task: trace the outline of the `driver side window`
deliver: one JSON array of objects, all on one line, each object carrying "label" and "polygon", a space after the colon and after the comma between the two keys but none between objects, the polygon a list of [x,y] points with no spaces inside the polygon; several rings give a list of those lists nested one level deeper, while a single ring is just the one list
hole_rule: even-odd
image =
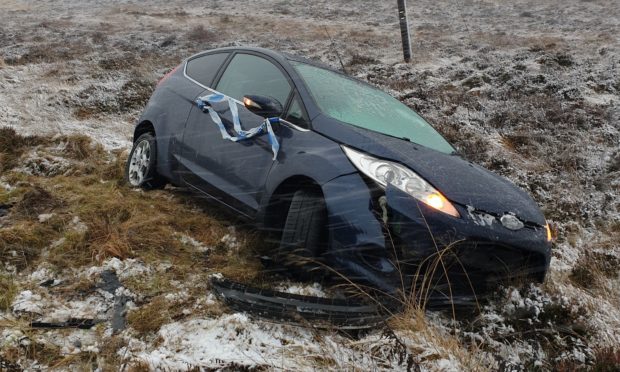
[{"label": "driver side window", "polygon": [[254,55],[246,54],[236,54],[226,69],[217,85],[216,90],[241,101],[244,95],[255,95],[272,97],[279,101],[283,106],[286,105],[287,99],[291,92],[291,88],[284,74],[271,62],[263,58]]}]

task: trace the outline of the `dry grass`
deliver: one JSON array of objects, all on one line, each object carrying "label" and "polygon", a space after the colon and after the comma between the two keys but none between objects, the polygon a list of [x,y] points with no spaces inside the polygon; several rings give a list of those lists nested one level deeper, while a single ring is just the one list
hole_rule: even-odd
[{"label": "dry grass", "polygon": [[191,316],[214,317],[219,316],[223,314],[223,306],[219,303],[206,305],[197,300],[205,295],[206,289],[198,284],[196,293],[182,299],[166,297],[173,291],[167,291],[153,298],[147,303],[129,312],[127,316],[128,324],[141,336],[155,333],[165,324],[183,319],[189,316],[185,311],[192,308]]},{"label": "dry grass", "polygon": [[574,372],[581,371],[604,372],[616,372],[620,371],[620,349],[611,347],[599,348],[594,351],[594,363],[586,368],[582,364],[569,360],[561,360],[553,369],[559,372]]},{"label": "dry grass", "polygon": [[119,349],[123,347],[127,346],[127,342],[122,336],[118,335],[114,335],[109,338],[101,345],[99,354],[103,361],[99,366],[104,372],[114,372],[118,371],[122,361],[120,356],[118,354]]},{"label": "dry grass", "polygon": [[49,63],[72,60],[83,55],[91,50],[89,44],[81,42],[68,42],[47,43],[41,43],[30,47],[27,52],[20,56],[15,58],[9,58],[5,60],[5,63],[9,65],[20,65],[36,63]]},{"label": "dry grass", "polygon": [[19,202],[13,207],[13,211],[20,216],[29,219],[35,219],[39,214],[48,213],[61,206],[62,205],[62,201],[58,199],[48,191],[38,186],[34,186],[26,191]]},{"label": "dry grass", "polygon": [[3,264],[14,265],[19,271],[34,264],[40,253],[53,239],[58,233],[47,226],[38,223],[26,221],[21,221],[7,228],[0,229],[0,262]]},{"label": "dry grass", "polygon": [[[443,358],[448,359],[453,358],[457,360],[462,368],[469,371],[486,371],[490,370],[483,361],[476,345],[471,345],[467,347],[455,336],[449,334],[441,330],[428,321],[423,310],[418,307],[409,307],[399,314],[391,318],[388,323],[390,328],[402,335],[406,335],[409,340],[420,341],[418,342],[407,342],[407,352],[419,359],[418,362],[430,361]],[[435,353],[428,354],[428,350],[419,345],[433,345]]]},{"label": "dry grass", "polygon": [[14,298],[17,293],[17,286],[14,281],[13,277],[8,275],[0,274],[0,310],[5,311],[9,310]]},{"label": "dry grass", "polygon": [[47,142],[44,139],[37,137],[30,136],[26,137],[18,135],[14,129],[9,127],[0,127],[0,172],[3,172],[15,166],[17,160],[22,154],[25,148],[38,145]]},{"label": "dry grass", "polygon": [[[9,219],[10,225],[0,231],[0,257],[2,261],[16,265],[21,269],[35,263],[41,253],[45,251],[47,262],[63,267],[84,265],[110,257],[126,258],[139,257],[148,262],[166,260],[183,267],[204,267],[225,272],[234,278],[252,279],[261,266],[250,249],[244,249],[244,242],[233,251],[219,240],[228,233],[225,221],[210,217],[196,205],[192,196],[172,191],[144,192],[128,188],[123,182],[124,154],[107,154],[99,145],[95,145],[85,136],[61,137],[53,141],[32,137],[20,137],[12,130],[4,130],[18,146],[6,147],[2,154],[20,154],[34,144],[48,144],[50,148],[39,148],[39,151],[60,151],[59,155],[76,161],[69,174],[51,177],[31,176],[13,171],[7,172],[5,178],[8,184],[21,185],[11,192],[0,191],[0,200],[14,203]],[[200,257],[192,246],[181,242],[181,234],[189,235],[205,246],[217,247],[208,258]],[[53,213],[53,217],[42,223],[37,216],[43,213]]]},{"label": "dry grass", "polygon": [[128,324],[141,335],[157,332],[161,327],[163,325],[171,321],[171,316],[169,310],[169,302],[164,297],[160,296],[153,299],[150,303],[128,313],[127,318]]},{"label": "dry grass", "polygon": [[216,41],[218,37],[216,33],[212,31],[207,29],[202,25],[196,25],[190,29],[187,33],[187,38],[192,41],[200,43],[211,42]]},{"label": "dry grass", "polygon": [[594,289],[598,287],[605,278],[616,278],[620,272],[620,259],[614,255],[591,251],[586,250],[580,257],[572,269],[569,277],[574,284],[586,289]]},{"label": "dry grass", "polygon": [[12,363],[16,368],[14,369],[8,368],[9,371],[14,370],[22,370],[18,363],[25,359],[37,360],[40,365],[49,366],[53,366],[62,361],[64,358],[60,347],[42,342],[36,337],[37,333],[30,328],[27,321],[20,321],[10,320],[4,317],[0,317],[0,329],[8,329],[19,330],[23,335],[23,340],[30,340],[30,342],[21,344],[20,347],[3,346],[0,350],[0,370],[4,371],[2,362]]},{"label": "dry grass", "polygon": [[348,62],[346,64],[347,66],[364,65],[378,64],[379,62],[377,59],[364,55],[356,53],[353,53],[350,58]]}]

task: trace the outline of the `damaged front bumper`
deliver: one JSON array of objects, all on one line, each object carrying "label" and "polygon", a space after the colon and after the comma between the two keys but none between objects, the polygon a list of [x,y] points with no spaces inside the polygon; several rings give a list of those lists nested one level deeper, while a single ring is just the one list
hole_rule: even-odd
[{"label": "damaged front bumper", "polygon": [[455,218],[437,211],[395,188],[388,187],[386,193],[389,220],[388,225],[395,244],[399,248],[398,257],[400,267],[407,275],[410,286],[430,286],[435,296],[474,296],[479,297],[487,295],[499,284],[520,284],[530,281],[542,282],[548,269],[551,255],[551,245],[547,240],[546,227],[527,223],[522,229],[512,230],[504,227],[497,217],[474,208],[454,204],[462,218]]},{"label": "damaged front bumper", "polygon": [[246,312],[269,319],[290,321],[309,325],[316,328],[359,329],[373,328],[385,322],[392,310],[381,304],[366,303],[349,299],[338,299],[306,296],[253,287],[214,276],[211,279],[211,285],[214,292],[224,303],[234,310]]},{"label": "damaged front bumper", "polygon": [[[479,299],[486,296],[499,284],[512,284],[516,282],[543,281],[549,265],[551,245],[547,240],[545,227],[529,223],[517,231],[504,227],[496,217],[470,207],[453,204],[462,217],[456,218],[437,211],[390,185],[384,190],[373,189],[356,173],[333,180],[324,186],[329,216],[331,246],[326,255],[326,260],[343,278],[375,289],[379,292],[406,301],[417,300],[431,308],[455,305],[476,305]],[[383,197],[383,203],[378,202]]]}]

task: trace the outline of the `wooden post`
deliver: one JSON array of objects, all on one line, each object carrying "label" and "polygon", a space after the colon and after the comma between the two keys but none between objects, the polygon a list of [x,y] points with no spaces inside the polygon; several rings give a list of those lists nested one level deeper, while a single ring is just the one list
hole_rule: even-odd
[{"label": "wooden post", "polygon": [[408,21],[407,17],[406,0],[397,0],[398,4],[399,19],[403,50],[404,58],[405,62],[410,62],[412,53],[410,39],[410,34]]}]

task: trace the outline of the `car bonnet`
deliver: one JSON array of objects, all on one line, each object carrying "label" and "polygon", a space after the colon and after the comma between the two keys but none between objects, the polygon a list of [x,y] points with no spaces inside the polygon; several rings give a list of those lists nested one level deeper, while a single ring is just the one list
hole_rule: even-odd
[{"label": "car bonnet", "polygon": [[404,164],[417,173],[442,193],[451,201],[460,205],[500,216],[509,213],[516,215],[521,220],[543,226],[546,222],[537,205],[528,194],[506,179],[491,172],[480,166],[465,160],[461,156],[442,153],[411,142],[342,123],[321,114],[313,122],[313,130],[342,144],[347,145],[378,157]]}]

